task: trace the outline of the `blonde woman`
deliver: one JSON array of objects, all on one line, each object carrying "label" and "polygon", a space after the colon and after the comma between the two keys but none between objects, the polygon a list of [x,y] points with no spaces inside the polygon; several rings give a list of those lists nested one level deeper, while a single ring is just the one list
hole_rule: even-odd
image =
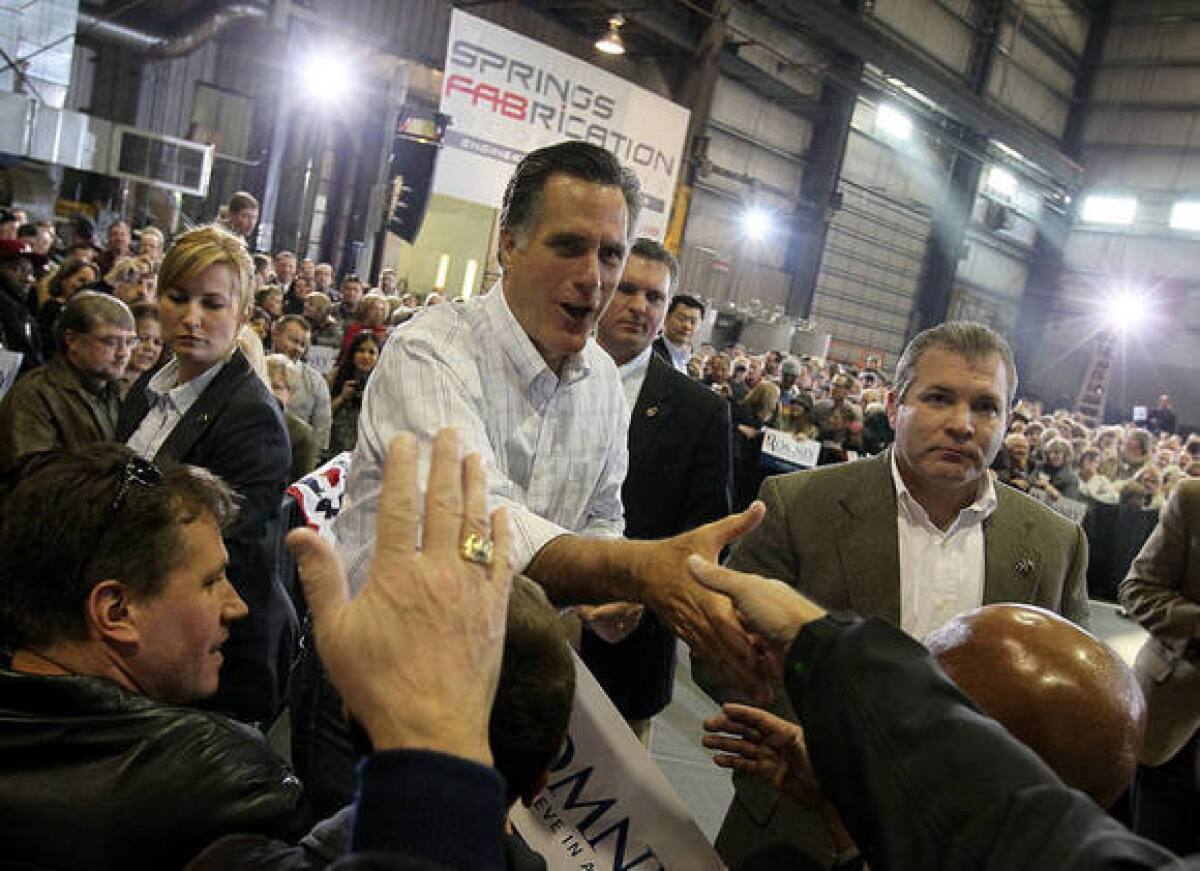
[{"label": "blonde woman", "polygon": [[224,656],[219,691],[210,706],[247,722],[266,724],[278,711],[282,677],[275,669],[295,628],[295,613],[276,573],[275,555],[282,495],[288,479],[291,457],[282,411],[266,385],[237,347],[238,333],[247,320],[252,301],[252,263],[241,240],[218,227],[203,227],[182,235],[166,253],[160,271],[160,314],[163,338],[175,357],[155,374],[138,379],[122,408],[117,435],[146,460],[182,462],[202,467],[219,476],[238,493],[241,508],[235,521],[222,532],[229,559],[226,574],[250,609],[249,617],[235,624],[222,650],[180,651],[182,668],[197,656]]}]

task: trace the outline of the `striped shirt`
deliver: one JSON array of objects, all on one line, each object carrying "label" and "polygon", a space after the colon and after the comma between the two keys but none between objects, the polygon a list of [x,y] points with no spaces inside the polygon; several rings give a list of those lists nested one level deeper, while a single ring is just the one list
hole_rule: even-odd
[{"label": "striped shirt", "polygon": [[364,397],[345,501],[334,531],[355,592],[365,583],[374,544],[377,507],[387,446],[400,431],[414,432],[421,445],[417,479],[424,488],[433,437],[442,427],[457,427],[464,452],[479,451],[488,475],[489,509],[508,506],[514,535],[514,566],[521,571],[550,540],[567,533],[604,537],[620,537],[624,527],[620,490],[627,470],[628,410],[615,363],[593,340],[566,361],[561,376],[555,376],[512,313],[498,284],[487,295],[464,303],[448,303],[425,310],[395,332],[383,351]]}]

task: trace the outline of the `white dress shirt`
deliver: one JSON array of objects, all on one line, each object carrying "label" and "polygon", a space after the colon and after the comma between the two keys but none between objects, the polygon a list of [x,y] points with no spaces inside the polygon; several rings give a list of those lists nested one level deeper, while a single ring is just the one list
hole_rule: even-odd
[{"label": "white dress shirt", "polygon": [[151,404],[148,412],[135,432],[130,436],[127,445],[132,451],[151,462],[183,417],[221,370],[225,363],[213,366],[202,374],[183,384],[179,383],[179,358],[174,358],[149,380],[147,386]]},{"label": "white dress shirt", "polygon": [[292,392],[286,409],[311,426],[317,446],[322,451],[328,450],[331,425],[331,398],[326,380],[316,368],[307,362],[301,361],[296,364],[300,375],[296,389]]},{"label": "white dress shirt", "polygon": [[685,345],[678,345],[674,343],[663,332],[662,337],[663,341],[671,356],[671,361],[675,368],[683,374],[687,374],[687,364],[692,354],[692,348]]},{"label": "white dress shirt", "polygon": [[396,330],[384,349],[364,395],[357,446],[352,458],[346,498],[334,530],[354,591],[364,584],[373,548],[383,460],[390,441],[401,431],[415,432],[421,445],[417,477],[423,488],[428,471],[432,439],[441,427],[457,427],[464,452],[479,451],[488,475],[489,509],[507,505],[512,522],[515,568],[522,571],[546,543],[567,532],[603,537],[620,537],[624,527],[620,492],[628,464],[626,445],[629,413],[614,361],[592,339],[565,363],[560,377],[555,375],[516,320],[498,283],[485,297],[435,306]]},{"label": "white dress shirt", "polygon": [[636,405],[642,387],[649,368],[650,358],[653,353],[652,347],[648,345],[641,353],[619,367],[619,373],[629,410],[631,414]]},{"label": "white dress shirt", "polygon": [[982,606],[985,575],[985,542],[982,524],[995,509],[997,502],[994,486],[989,474],[983,473],[976,501],[961,510],[951,525],[944,532],[932,522],[924,509],[909,492],[902,478],[894,451],[891,456],[891,470],[897,496],[898,520],[897,525],[901,591],[901,628],[919,641],[953,617]]}]

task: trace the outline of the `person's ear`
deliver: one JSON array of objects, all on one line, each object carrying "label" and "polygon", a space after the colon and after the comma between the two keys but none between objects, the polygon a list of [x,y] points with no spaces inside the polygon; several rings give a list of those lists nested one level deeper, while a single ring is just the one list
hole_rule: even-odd
[{"label": "person's ear", "polygon": [[898,394],[896,390],[888,390],[886,400],[886,411],[889,424],[893,430],[895,429],[897,409],[899,402]]},{"label": "person's ear", "polygon": [[506,272],[511,269],[513,262],[513,257],[519,246],[515,235],[511,229],[505,229],[500,232],[498,258],[502,269]]},{"label": "person's ear", "polygon": [[549,776],[549,771],[547,768],[540,776],[531,788],[520,796],[520,800],[525,807],[530,807],[535,799],[545,788],[548,782]]},{"label": "person's ear", "polygon": [[107,579],[97,583],[90,592],[85,604],[85,618],[91,632],[101,639],[123,644],[135,644],[141,639],[136,618],[137,611],[126,585],[115,579]]}]

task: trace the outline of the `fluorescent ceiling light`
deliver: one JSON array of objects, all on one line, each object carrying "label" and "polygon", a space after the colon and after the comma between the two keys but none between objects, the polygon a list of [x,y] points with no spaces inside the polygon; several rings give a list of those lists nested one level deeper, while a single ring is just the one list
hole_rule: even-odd
[{"label": "fluorescent ceiling light", "polygon": [[1132,223],[1137,209],[1137,198],[1095,195],[1089,195],[1084,200],[1082,210],[1082,221],[1090,223],[1117,225],[1128,225]]},{"label": "fluorescent ceiling light", "polygon": [[1182,200],[1176,202],[1172,208],[1169,224],[1172,229],[1196,231],[1200,231],[1200,201],[1194,200]]}]

